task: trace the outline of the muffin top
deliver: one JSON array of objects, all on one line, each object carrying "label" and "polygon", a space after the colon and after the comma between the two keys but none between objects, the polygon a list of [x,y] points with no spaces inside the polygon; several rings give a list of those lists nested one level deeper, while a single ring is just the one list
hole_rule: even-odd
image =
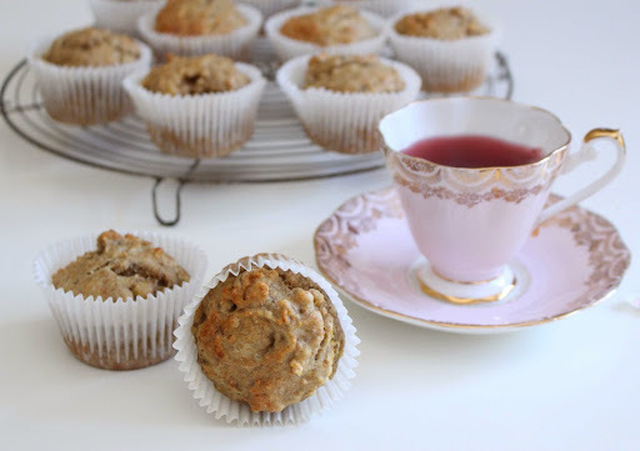
[{"label": "muffin top", "polygon": [[446,40],[455,40],[489,33],[490,29],[478,21],[473,12],[468,9],[461,7],[453,7],[451,8],[443,8],[427,12],[423,12],[407,15],[401,18],[395,25],[395,30],[400,34],[412,36],[425,37]]},{"label": "muffin top", "polygon": [[220,35],[227,34],[246,25],[248,21],[236,8],[232,0],[168,0],[167,4],[157,13],[155,27],[156,32],[186,36],[205,35],[209,34]]},{"label": "muffin top", "polygon": [[217,390],[232,399],[249,404],[252,411],[278,412],[290,405],[304,400],[333,377],[344,348],[344,335],[335,308],[325,293],[311,280],[297,273],[276,269],[260,268],[242,272],[220,283],[205,296],[195,313],[192,331],[198,351],[198,360],[203,372],[214,384]]},{"label": "muffin top", "polygon": [[101,233],[97,240],[97,250],[85,253],[67,266],[57,271],[52,277],[53,286],[84,296],[100,296],[105,300],[111,297],[114,301],[119,298],[134,299],[138,296],[145,297],[191,280],[189,274],[170,256],[160,248],[131,234],[123,236],[112,230]]},{"label": "muffin top", "polygon": [[136,42],[131,38],[125,35],[117,34],[107,30],[89,27],[69,32],[56,39],[42,57],[45,61],[62,66],[83,66],[90,67],[105,66],[129,63],[138,60],[140,56],[140,49]]},{"label": "muffin top", "polygon": [[323,46],[346,44],[374,37],[377,33],[368,21],[354,7],[342,5],[337,5],[330,7],[322,8],[312,13],[292,17],[284,23],[280,30],[281,34],[290,38]]},{"label": "muffin top", "polygon": [[309,61],[305,77],[303,88],[324,88],[332,91],[356,93],[386,93],[399,92],[405,88],[405,82],[393,67],[383,63],[376,55],[337,55],[321,54],[312,57]]},{"label": "muffin top", "polygon": [[198,57],[184,57],[168,55],[166,63],[152,68],[149,73],[142,81],[142,86],[150,91],[164,94],[183,96],[231,91],[239,89],[250,83],[250,78],[238,69],[232,59],[214,54],[210,54]]}]

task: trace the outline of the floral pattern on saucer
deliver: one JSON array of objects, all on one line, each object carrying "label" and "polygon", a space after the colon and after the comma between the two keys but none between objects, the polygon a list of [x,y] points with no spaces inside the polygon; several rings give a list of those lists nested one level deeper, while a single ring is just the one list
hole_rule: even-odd
[{"label": "floral pattern on saucer", "polygon": [[[318,227],[314,240],[317,263],[321,272],[356,303],[376,313],[419,326],[455,332],[470,332],[481,333],[506,331],[553,321],[593,305],[609,296],[619,284],[630,262],[630,253],[613,225],[603,217],[579,207],[572,207],[546,222],[535,230],[515,260],[529,272],[530,282],[515,299],[503,302],[473,306],[454,305],[431,298],[416,289],[411,280],[411,267],[421,256],[412,240],[395,188],[385,189],[360,195],[346,202]],[[558,196],[551,196],[550,202],[556,201]]]}]

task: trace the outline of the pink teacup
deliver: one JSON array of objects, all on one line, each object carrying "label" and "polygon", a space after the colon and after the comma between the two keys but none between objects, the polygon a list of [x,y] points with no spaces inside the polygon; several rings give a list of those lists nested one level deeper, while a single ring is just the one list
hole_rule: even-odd
[{"label": "pink teacup", "polygon": [[[580,151],[569,156],[568,148],[572,136],[556,116],[542,109],[495,98],[451,97],[416,102],[386,116],[378,125],[384,144],[384,153],[416,244],[429,263],[420,264],[417,270],[417,279],[422,290],[431,296],[457,303],[471,303],[503,300],[527,277],[514,258],[536,226],[550,217],[593,194],[612,180],[622,170],[626,152],[622,135],[616,130],[598,128],[587,133]],[[556,177],[595,157],[595,151],[590,142],[598,138],[605,138],[613,142],[617,151],[616,161],[605,174],[575,194],[549,207],[544,208],[550,188]],[[454,144],[468,146],[454,164],[450,160],[453,150],[443,152],[444,146]],[[497,140],[484,149],[475,142]],[[423,159],[404,152],[423,153]]]}]

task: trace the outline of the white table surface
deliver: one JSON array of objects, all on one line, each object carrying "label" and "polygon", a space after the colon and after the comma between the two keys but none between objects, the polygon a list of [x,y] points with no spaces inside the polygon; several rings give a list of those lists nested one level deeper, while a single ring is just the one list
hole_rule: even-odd
[{"label": "white table surface", "polygon": [[[153,219],[150,201],[151,179],[117,174],[67,161],[28,145],[4,124],[0,125],[0,423],[0,450],[120,450],[279,449],[640,450],[640,312],[629,301],[640,298],[640,265],[634,260],[617,294],[605,302],[564,320],[507,334],[483,336],[459,335],[421,329],[378,316],[346,301],[362,340],[359,372],[346,399],[306,425],[294,427],[239,428],[217,421],[194,402],[173,360],[143,370],[128,372],[105,372],[80,363],[67,350],[31,273],[33,258],[42,248],[61,240],[110,228],[118,230],[155,230],[186,237],[198,243],[209,255],[208,277],[239,257],[264,251],[281,252],[313,264],[312,235],[317,225],[350,197],[391,183],[385,170],[325,180],[259,185],[188,185],[183,192],[183,220],[174,229],[163,229]],[[477,0],[475,7],[500,19],[504,27],[503,51],[508,55],[516,80],[514,99],[546,108],[557,114],[573,132],[575,141],[594,126],[621,127],[630,150],[625,171],[611,186],[582,204],[613,221],[632,253],[640,249],[639,219],[640,117],[640,37],[637,30],[640,3],[631,0],[571,1]],[[39,35],[59,32],[91,22],[89,6],[82,0],[0,0],[0,73],[3,77],[23,56],[29,43]],[[554,191],[567,195],[593,172],[589,169],[557,183]]]}]

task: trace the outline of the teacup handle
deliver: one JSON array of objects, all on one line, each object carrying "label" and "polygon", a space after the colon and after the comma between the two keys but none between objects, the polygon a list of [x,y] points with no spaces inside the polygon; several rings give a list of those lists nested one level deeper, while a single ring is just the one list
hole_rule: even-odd
[{"label": "teacup handle", "polygon": [[597,128],[590,131],[585,135],[583,144],[580,150],[574,154],[569,154],[566,158],[563,169],[563,173],[568,173],[584,162],[594,160],[598,153],[591,143],[591,141],[602,138],[610,139],[616,147],[617,155],[616,160],[610,169],[603,175],[584,188],[580,190],[571,196],[557,202],[543,210],[537,221],[536,226],[562,211],[574,205],[599,191],[616,177],[621,172],[626,156],[626,146],[622,135],[619,130],[603,128]]}]

